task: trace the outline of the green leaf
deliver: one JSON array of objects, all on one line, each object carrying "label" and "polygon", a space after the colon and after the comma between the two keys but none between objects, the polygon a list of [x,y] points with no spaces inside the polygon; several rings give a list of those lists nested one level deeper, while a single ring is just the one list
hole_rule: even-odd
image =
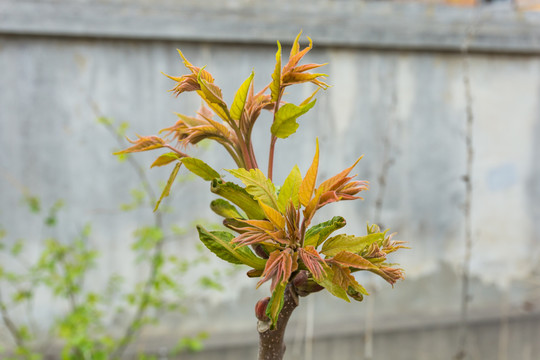
[{"label": "green leaf", "polygon": [[333,237],[329,239],[324,242],[321,252],[328,256],[334,256],[342,251],[347,251],[353,253],[357,253],[361,251],[366,247],[378,241],[382,241],[384,237],[384,233],[376,233],[368,235],[359,237],[353,235],[349,235],[341,234]]},{"label": "green leaf", "polygon": [[202,89],[196,92],[200,95],[216,114],[226,121],[229,121],[230,117],[230,114],[226,104],[223,99],[221,89],[217,86],[201,77],[201,74],[205,68],[201,68],[198,74],[198,78],[197,80],[201,88]]},{"label": "green leaf", "polygon": [[244,264],[259,270],[264,269],[266,261],[256,256],[248,247],[244,246],[236,249],[234,244],[230,242],[234,239],[234,235],[228,232],[222,231],[213,231],[209,232],[199,225],[197,227],[200,239],[206,247],[220,258],[234,264]]},{"label": "green leaf", "polygon": [[321,88],[320,87],[316,87],[318,88],[307,98],[299,105],[302,106],[307,104],[310,103],[313,98]]},{"label": "green leaf", "polygon": [[213,169],[203,161],[199,159],[191,157],[185,157],[181,159],[181,160],[185,167],[193,173],[204,179],[204,180],[211,181],[214,179],[221,177],[218,172]]},{"label": "green leaf", "polygon": [[155,166],[163,166],[180,159],[180,155],[174,152],[170,152],[161,155],[152,163],[151,168]]},{"label": "green leaf", "polygon": [[298,210],[299,206],[299,201],[298,194],[302,179],[301,172],[296,164],[285,181],[279,192],[278,198],[278,202],[279,210],[284,213],[289,202],[291,201]]},{"label": "green leaf", "polygon": [[346,221],[343,217],[339,216],[332,217],[332,219],[314,226],[307,230],[305,235],[304,246],[312,245],[316,248],[328,238],[331,233],[345,226],[346,225]]},{"label": "green leaf", "polygon": [[245,80],[236,93],[230,110],[230,114],[233,120],[240,120],[245,106],[246,100],[250,86],[254,76],[254,73],[252,72],[249,77]]},{"label": "green leaf", "polygon": [[220,179],[214,179],[211,183],[211,191],[216,194],[230,201],[244,211],[249,219],[253,219],[260,220],[265,219],[265,214],[255,199],[243,188],[231,182],[224,182]]},{"label": "green leaf", "polygon": [[272,208],[278,211],[279,207],[277,203],[275,184],[264,175],[260,169],[252,169],[248,171],[242,168],[227,171],[242,181],[246,186],[246,191],[253,196],[255,200],[259,201]]},{"label": "green leaf", "polygon": [[272,323],[271,328],[275,328],[279,315],[283,307],[284,303],[284,294],[286,287],[287,283],[280,282],[276,286],[273,292],[269,302],[267,306],[266,313],[270,319]]},{"label": "green leaf", "polygon": [[244,218],[238,211],[234,206],[227,201],[222,199],[215,199],[210,204],[211,209],[217,214],[225,218],[243,219]]},{"label": "green leaf", "polygon": [[279,97],[279,93],[281,89],[281,45],[279,41],[277,41],[278,49],[278,50],[276,54],[276,62],[275,69],[272,75],[272,81],[270,85],[271,95],[271,100],[273,101],[277,101]]},{"label": "green leaf", "polygon": [[24,241],[21,239],[17,239],[15,243],[13,245],[11,249],[11,254],[14,256],[18,256],[22,251],[24,247]]},{"label": "green leaf", "polygon": [[204,67],[200,69],[200,70],[197,76],[197,81],[201,87],[201,91],[205,94],[206,100],[219,105],[223,104],[223,100],[222,96],[221,89],[214,84],[208,81],[201,76],[204,70]]},{"label": "green leaf", "polygon": [[313,280],[326,289],[333,295],[346,301],[350,302],[349,298],[348,298],[346,290],[334,282],[334,271],[330,267],[326,267],[322,279],[320,280],[313,278]]},{"label": "green leaf", "polygon": [[286,138],[291,135],[295,133],[299,125],[296,121],[297,118],[302,115],[309,111],[315,104],[317,100],[313,100],[313,101],[305,105],[298,106],[290,103],[286,104],[279,108],[279,109],[275,115],[275,120],[271,127],[271,131],[273,135],[279,138]]},{"label": "green leaf", "polygon": [[170,190],[173,183],[181,166],[181,163],[177,163],[170,175],[166,185],[159,199],[156,204],[155,208],[154,209],[154,213],[158,208],[163,198],[169,196]]},{"label": "green leaf", "polygon": [[36,213],[40,212],[41,208],[41,203],[39,198],[35,196],[30,195],[26,195],[24,199],[29,208],[32,213]]}]

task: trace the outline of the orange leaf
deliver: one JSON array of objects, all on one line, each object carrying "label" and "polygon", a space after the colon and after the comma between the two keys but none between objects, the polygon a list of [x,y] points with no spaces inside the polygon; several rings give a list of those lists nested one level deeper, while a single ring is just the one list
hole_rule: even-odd
[{"label": "orange leaf", "polygon": [[318,138],[316,144],[316,151],[314,156],[313,161],[304,178],[300,186],[299,193],[299,199],[300,203],[304,206],[308,205],[311,199],[315,185],[318,171],[319,157],[319,151]]},{"label": "orange leaf", "polygon": [[274,230],[274,228],[272,224],[269,221],[265,220],[243,220],[243,222],[257,228],[262,230],[266,230],[270,231]]},{"label": "orange leaf", "polygon": [[285,85],[302,83],[312,81],[318,78],[319,77],[326,77],[327,75],[328,74],[318,73],[304,73],[290,72],[283,76],[283,82]]},{"label": "orange leaf", "polygon": [[384,266],[378,266],[372,263],[368,260],[359,255],[346,251],[342,251],[334,256],[331,261],[341,265],[351,267],[362,270],[367,270],[376,274],[382,277],[388,282],[393,285],[398,279],[403,278],[403,274],[401,269],[392,268]]},{"label": "orange leaf", "polygon": [[283,215],[276,210],[269,206],[268,206],[261,202],[259,202],[259,204],[268,219],[276,228],[280,229],[284,229],[285,227],[285,219]]},{"label": "orange leaf", "polygon": [[289,59],[290,58],[294,56],[298,53],[299,49],[299,39],[303,31],[301,30],[296,37],[291,48]]},{"label": "orange leaf", "polygon": [[328,191],[331,191],[336,190],[335,185],[339,183],[344,179],[347,177],[350,172],[357,164],[363,157],[363,154],[362,156],[358,158],[354,164],[348,168],[344,170],[338,174],[320,184],[317,190],[322,193],[324,193]]},{"label": "orange leaf", "polygon": [[309,41],[309,46],[305,48],[301,51],[297,53],[290,57],[288,63],[284,66],[283,71],[283,73],[286,73],[292,70],[298,63],[302,58],[304,56],[312,49],[312,42],[311,38],[307,37]]},{"label": "orange leaf", "polygon": [[146,151],[161,148],[165,146],[165,141],[159,137],[155,136],[148,136],[142,137],[137,134],[138,140],[131,140],[128,138],[127,140],[134,145],[124,150],[114,153],[114,155],[117,155],[129,153]]},{"label": "orange leaf", "polygon": [[295,73],[299,73],[310,70],[327,65],[328,63],[319,64],[313,63],[309,64],[308,64],[297,66],[294,70]]}]

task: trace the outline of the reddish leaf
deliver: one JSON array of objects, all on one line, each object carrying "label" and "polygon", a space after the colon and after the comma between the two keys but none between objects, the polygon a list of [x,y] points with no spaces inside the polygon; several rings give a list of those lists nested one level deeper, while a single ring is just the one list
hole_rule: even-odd
[{"label": "reddish leaf", "polygon": [[344,170],[338,174],[326,180],[319,185],[318,190],[322,193],[332,190],[336,190],[336,185],[338,184],[346,178],[350,172],[357,164],[363,157],[363,154],[362,156],[358,158],[354,164],[348,168]]},{"label": "reddish leaf", "polygon": [[258,282],[257,287],[258,287],[268,280],[272,279],[271,291],[279,284],[277,283],[285,284],[288,282],[292,272],[296,270],[298,266],[296,259],[296,254],[290,249],[288,248],[282,251],[278,250],[271,253],[267,261],[261,280]]},{"label": "reddish leaf", "polygon": [[161,148],[165,146],[165,141],[159,137],[155,136],[148,136],[142,137],[137,134],[138,140],[131,140],[128,138],[127,140],[134,145],[124,150],[114,153],[114,155],[117,155],[129,153],[146,151]]},{"label": "reddish leaf", "polygon": [[296,37],[291,48],[289,58],[291,58],[296,55],[299,51],[299,40],[301,35],[303,31],[301,30]]},{"label": "reddish leaf", "polygon": [[377,274],[382,277],[388,282],[393,285],[397,280],[403,278],[403,274],[401,269],[397,269],[384,266],[380,267],[372,263],[368,260],[359,255],[346,251],[342,251],[336,255],[332,258],[332,262],[337,263],[344,266],[351,267],[362,270],[367,270]]},{"label": "reddish leaf", "polygon": [[299,254],[304,264],[308,269],[316,280],[320,281],[325,273],[323,265],[325,262],[313,246],[306,246],[308,247],[298,249]]}]

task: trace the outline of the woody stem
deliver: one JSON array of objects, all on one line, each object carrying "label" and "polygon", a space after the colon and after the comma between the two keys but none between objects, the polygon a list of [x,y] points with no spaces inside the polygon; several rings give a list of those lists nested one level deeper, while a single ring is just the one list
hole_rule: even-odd
[{"label": "woody stem", "polygon": [[288,321],[294,310],[298,305],[298,296],[292,284],[288,284],[285,291],[284,298],[284,305],[278,317],[278,321],[274,330],[267,329],[266,331],[259,331],[259,353],[258,360],[282,360],[286,349],[284,342],[284,335]]}]

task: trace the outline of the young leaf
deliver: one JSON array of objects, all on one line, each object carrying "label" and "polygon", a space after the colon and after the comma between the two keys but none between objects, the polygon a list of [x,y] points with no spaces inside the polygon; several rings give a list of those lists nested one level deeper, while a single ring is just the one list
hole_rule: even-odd
[{"label": "young leaf", "polygon": [[320,87],[316,87],[318,88],[307,98],[299,105],[302,106],[303,106],[309,103],[310,103],[313,98],[321,88]]},{"label": "young leaf", "polygon": [[117,155],[129,153],[146,151],[161,148],[165,146],[165,141],[159,137],[155,136],[148,136],[142,137],[137,134],[138,140],[131,140],[128,138],[127,140],[134,145],[128,148],[118,152],[112,154]]},{"label": "young leaf", "polygon": [[318,169],[319,157],[319,151],[318,138],[316,144],[316,151],[314,156],[313,161],[304,178],[300,186],[299,193],[299,200],[302,205],[307,206],[312,196],[316,181]]},{"label": "young leaf", "polygon": [[384,239],[384,233],[376,233],[368,235],[359,237],[352,235],[340,234],[329,239],[324,242],[321,252],[328,256],[334,256],[342,251],[347,251],[353,253],[357,253],[361,251],[366,247],[376,242]]},{"label": "young leaf", "polygon": [[284,303],[284,294],[286,287],[286,283],[282,283],[280,282],[275,288],[273,292],[270,300],[267,307],[266,312],[267,315],[270,319],[272,323],[271,328],[275,328],[279,315],[283,307]]},{"label": "young leaf", "polygon": [[244,264],[258,270],[264,269],[266,262],[266,260],[259,258],[247,247],[234,248],[236,246],[230,242],[234,239],[234,235],[224,231],[213,231],[209,232],[201,226],[197,226],[200,239],[207,248],[219,257],[224,260],[234,264]]},{"label": "young leaf", "polygon": [[159,199],[156,204],[155,208],[154,209],[154,213],[158,208],[163,198],[169,196],[170,190],[173,183],[181,166],[181,163],[177,163],[170,175],[166,185]]},{"label": "young leaf", "polygon": [[343,266],[350,267],[361,270],[367,270],[376,274],[382,277],[388,282],[393,285],[397,280],[403,277],[401,269],[392,269],[387,267],[385,268],[377,266],[361,256],[347,251],[341,251],[332,258],[332,261],[339,264]]},{"label": "young leaf", "polygon": [[240,120],[245,106],[246,100],[249,90],[251,84],[254,76],[253,71],[248,78],[244,82],[240,87],[235,95],[232,105],[231,104],[230,114],[233,120]]},{"label": "young leaf", "polygon": [[252,169],[248,171],[242,168],[238,168],[240,169],[226,170],[230,173],[242,181],[246,186],[246,191],[253,196],[255,200],[259,201],[277,210],[279,209],[276,196],[276,190],[274,184],[264,175],[260,169]]},{"label": "young leaf", "polygon": [[221,177],[218,172],[213,169],[203,161],[199,159],[191,157],[186,157],[181,159],[182,162],[188,170],[204,179],[204,180],[211,181],[214,179]]},{"label": "young leaf", "polygon": [[346,225],[346,221],[343,217],[339,216],[335,216],[330,220],[319,224],[312,227],[306,232],[304,242],[304,246],[313,245],[311,246],[317,247],[326,240],[331,233],[345,226]]},{"label": "young leaf", "polygon": [[206,103],[221,119],[228,122],[230,118],[230,115],[225,105],[225,108],[216,103],[214,103],[210,101],[202,90],[198,90],[197,93]]},{"label": "young leaf", "polygon": [[291,200],[296,209],[298,209],[299,205],[298,193],[302,179],[301,173],[297,165],[295,165],[285,181],[279,192],[278,197],[278,206],[281,213],[285,213],[286,207]]},{"label": "young leaf", "polygon": [[369,295],[363,286],[359,284],[351,273],[351,269],[348,267],[344,267],[338,264],[332,264],[332,269],[334,273],[333,283],[337,285],[341,288],[345,290],[347,294],[357,301],[363,301],[363,295]]},{"label": "young leaf", "polygon": [[249,219],[256,219],[261,220],[265,218],[265,215],[258,203],[245,189],[231,182],[224,182],[218,178],[212,180],[211,187],[212,192],[228,200],[239,207],[245,212]]},{"label": "young leaf", "polygon": [[308,246],[299,249],[298,252],[304,264],[316,280],[322,280],[322,277],[325,271],[325,260],[321,258],[320,254],[317,251],[313,246]]},{"label": "young leaf", "polygon": [[222,106],[224,103],[222,96],[222,93],[220,88],[211,82],[208,81],[201,76],[203,68],[199,72],[197,80],[201,88],[201,90],[204,94],[207,100],[218,105]]},{"label": "young leaf", "polygon": [[210,204],[211,209],[217,214],[225,218],[240,219],[244,218],[238,211],[234,206],[227,201],[222,199],[214,199]]},{"label": "young leaf", "polygon": [[152,163],[151,168],[155,166],[163,166],[175,161],[181,158],[178,153],[173,152],[169,152],[161,155]]},{"label": "young leaf", "polygon": [[299,51],[299,40],[301,35],[303,31],[301,30],[296,37],[291,48],[289,59],[295,56]]},{"label": "young leaf", "polygon": [[199,84],[201,89],[197,91],[199,95],[210,107],[219,117],[228,122],[231,117],[226,104],[223,99],[221,89],[213,83],[213,78],[205,79],[204,76],[204,68],[201,68],[197,76],[197,80]]},{"label": "young leaf", "polygon": [[309,111],[315,104],[316,100],[314,100],[307,104],[299,106],[289,103],[282,106],[277,112],[275,116],[275,120],[271,127],[271,131],[273,135],[279,138],[286,138],[291,135],[295,133],[299,125],[296,121],[297,118],[302,115]]},{"label": "young leaf", "polygon": [[284,229],[285,227],[285,219],[283,215],[278,211],[268,206],[261,202],[260,205],[264,212],[267,218],[276,228],[280,229]]},{"label": "young leaf", "polygon": [[271,95],[271,100],[273,101],[277,101],[279,97],[279,95],[281,88],[281,45],[279,41],[277,42],[278,48],[278,50],[276,54],[276,62],[275,69],[272,75],[272,81],[270,85]]},{"label": "young leaf", "polygon": [[314,281],[328,290],[331,294],[348,302],[350,302],[349,298],[348,298],[346,290],[334,282],[334,272],[331,267],[326,267],[323,276],[321,280],[314,279]]},{"label": "young leaf", "polygon": [[347,177],[352,169],[354,168],[363,157],[363,155],[357,159],[353,165],[336,175],[331,178],[324,181],[320,184],[317,190],[322,193],[326,192],[330,190],[336,190],[336,187],[344,184],[344,181],[347,181]]},{"label": "young leaf", "polygon": [[270,279],[272,279],[271,290],[275,288],[278,283],[287,283],[292,273],[297,270],[298,266],[297,257],[297,253],[288,248],[282,251],[276,250],[271,253],[266,263],[264,271],[256,287],[258,287]]}]

